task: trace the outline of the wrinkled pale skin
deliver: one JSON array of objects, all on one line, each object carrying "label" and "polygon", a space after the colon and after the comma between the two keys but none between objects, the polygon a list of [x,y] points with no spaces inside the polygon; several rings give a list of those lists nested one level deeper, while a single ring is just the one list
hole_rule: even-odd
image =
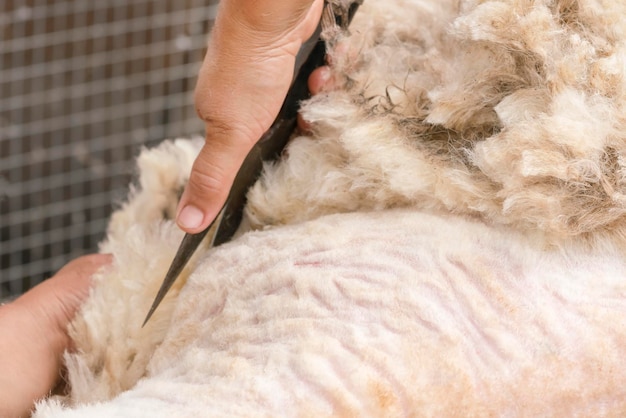
[{"label": "wrinkled pale skin", "polygon": [[196,109],[200,117],[205,121],[206,143],[195,163],[188,184],[180,202],[177,217],[179,226],[187,232],[196,233],[206,228],[217,214],[224,202],[237,171],[249,150],[270,126],[279,111],[292,79],[295,58],[302,43],[312,35],[319,21],[323,4],[323,0],[263,0],[259,1],[235,0],[224,0],[220,4],[214,27],[209,41],[208,50],[200,72],[195,94]]},{"label": "wrinkled pale skin", "polygon": [[89,277],[101,267],[110,262],[110,256],[99,254],[86,256],[76,259],[65,266],[53,277],[32,289],[13,302],[0,307],[0,389],[0,417],[15,417],[28,416],[35,402],[49,394],[59,380],[63,353],[71,343],[65,329],[89,291]]},{"label": "wrinkled pale skin", "polygon": [[[181,232],[173,223],[160,220],[163,209],[176,202],[176,191],[203,140],[166,142],[140,156],[142,186],[114,216],[104,248],[115,253],[115,264],[100,278],[71,329],[78,353],[66,357],[71,385],[70,398],[40,403],[35,418],[239,416],[411,416],[411,411],[420,416],[622,416],[626,408],[626,370],[621,366],[626,352],[626,266],[619,248],[605,241],[593,249],[573,243],[559,250],[546,250],[537,237],[440,212],[431,214],[416,209],[376,211],[325,216],[312,221],[249,233],[190,262],[189,268],[144,329],[140,325],[180,240]],[[171,169],[185,162],[178,173]]]},{"label": "wrinkled pale skin", "polygon": [[348,54],[333,55],[332,77],[350,82],[305,103],[302,114],[311,124],[311,135],[293,139],[282,162],[269,168],[248,196],[247,225],[259,228],[207,253],[200,251],[145,329],[139,328],[183,233],[163,216],[173,206],[203,140],[167,142],[140,157],[141,185],[112,219],[104,249],[115,252],[116,266],[101,280],[75,321],[72,335],[81,354],[67,356],[72,396],[41,402],[36,418],[236,416],[454,416],[626,416],[626,263],[624,258],[626,219],[619,195],[626,190],[626,127],[626,68],[626,4],[621,0],[579,0],[573,8],[571,0],[516,0],[477,2],[473,0],[366,0],[352,23]]}]

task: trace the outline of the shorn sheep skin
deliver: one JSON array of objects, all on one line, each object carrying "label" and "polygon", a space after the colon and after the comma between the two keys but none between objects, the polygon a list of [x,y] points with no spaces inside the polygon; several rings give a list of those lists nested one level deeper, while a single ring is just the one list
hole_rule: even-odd
[{"label": "shorn sheep skin", "polygon": [[312,134],[294,138],[281,162],[268,168],[250,193],[244,228],[235,240],[216,249],[199,251],[146,328],[140,327],[182,235],[170,218],[202,139],[169,141],[139,156],[139,184],[112,218],[102,251],[114,253],[114,264],[97,275],[91,295],[70,328],[76,351],[66,354],[69,394],[39,402],[34,417],[167,417],[278,416],[303,417],[626,416],[626,50],[626,3],[622,0],[365,0],[346,38],[337,40],[339,53],[331,53],[338,90],[318,95],[303,105],[303,116],[312,123]]}]

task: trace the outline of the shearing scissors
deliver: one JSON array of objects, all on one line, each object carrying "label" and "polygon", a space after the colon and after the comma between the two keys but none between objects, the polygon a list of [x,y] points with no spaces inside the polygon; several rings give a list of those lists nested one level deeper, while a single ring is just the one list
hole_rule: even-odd
[{"label": "shearing scissors", "polygon": [[325,64],[326,46],[321,33],[336,30],[346,31],[356,11],[363,0],[327,0],[324,5],[324,9],[320,23],[314,34],[301,48],[296,58],[293,81],[279,113],[272,125],[247,155],[235,178],[227,199],[219,214],[205,230],[196,234],[188,234],[184,236],[163,282],[143,323],[142,328],[147,323],[201,243],[210,231],[214,231],[209,238],[209,248],[218,246],[232,239],[241,222],[248,190],[259,178],[264,162],[277,160],[291,137],[297,125],[297,116],[300,102],[310,97],[308,86],[308,79],[312,71]]}]

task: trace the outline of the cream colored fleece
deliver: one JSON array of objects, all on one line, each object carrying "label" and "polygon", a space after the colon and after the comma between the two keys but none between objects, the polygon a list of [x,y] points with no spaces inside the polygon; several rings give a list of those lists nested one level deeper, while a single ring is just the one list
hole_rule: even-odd
[{"label": "cream colored fleece", "polygon": [[456,417],[461,416],[626,416],[626,262],[624,258],[626,170],[626,2],[619,0],[365,0],[344,42],[348,51],[332,56],[340,90],[319,95],[304,105],[303,114],[313,123],[313,134],[294,139],[281,163],[269,167],[250,194],[245,221],[254,229],[218,249],[200,251],[145,329],[139,328],[182,236],[170,218],[202,140],[167,142],[139,157],[140,186],[113,217],[102,250],[114,253],[114,265],[98,275],[92,294],[70,328],[78,353],[66,355],[71,394],[40,403],[35,418],[105,417],[282,416]]}]

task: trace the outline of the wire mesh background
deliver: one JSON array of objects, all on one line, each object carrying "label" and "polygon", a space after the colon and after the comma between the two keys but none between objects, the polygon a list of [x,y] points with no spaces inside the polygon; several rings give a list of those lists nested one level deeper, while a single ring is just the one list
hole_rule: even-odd
[{"label": "wire mesh background", "polygon": [[166,138],[200,133],[203,128],[195,114],[191,94],[206,42],[206,37],[216,10],[217,0],[21,0],[2,0],[0,7],[0,299],[19,294],[51,275],[70,259],[95,250],[104,233],[108,216],[115,204],[124,198],[133,170],[133,160],[142,145],[150,146]]}]

